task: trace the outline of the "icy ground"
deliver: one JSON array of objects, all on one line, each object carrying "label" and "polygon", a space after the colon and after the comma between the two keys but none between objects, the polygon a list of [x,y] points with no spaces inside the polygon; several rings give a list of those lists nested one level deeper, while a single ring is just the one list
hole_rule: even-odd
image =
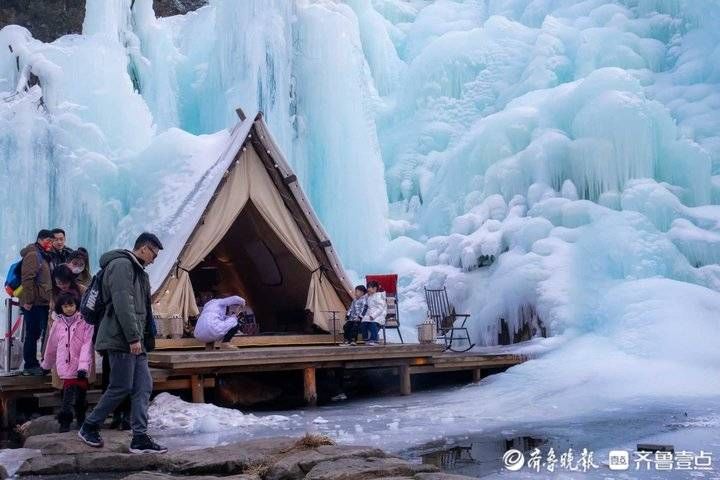
[{"label": "icy ground", "polygon": [[[310,432],[323,433],[344,444],[373,445],[420,461],[423,453],[444,451],[456,446],[474,446],[474,458],[483,460],[469,463],[459,462],[443,467],[456,473],[487,478],[538,479],[547,478],[630,479],[720,478],[717,456],[720,451],[720,405],[716,402],[690,402],[680,398],[673,402],[629,402],[600,409],[589,415],[576,416],[570,405],[559,402],[538,400],[533,413],[527,403],[507,403],[501,398],[492,398],[482,391],[488,391],[487,379],[477,385],[416,393],[409,397],[387,397],[370,400],[351,401],[314,409],[250,415],[209,405],[193,405],[166,394],[154,401],[151,411],[151,433],[172,450],[196,449],[251,438],[291,435],[298,436]],[[646,471],[610,472],[606,467],[608,450],[635,450],[637,443],[672,444],[676,451],[713,452],[713,471],[687,473]],[[555,475],[525,470],[510,472],[503,469],[500,458],[506,449],[504,441],[528,436],[545,442],[538,447],[545,456],[551,446],[558,454],[572,448],[576,453],[586,448],[594,454],[595,462],[600,468],[581,473],[558,470]],[[11,472],[19,467],[23,460],[38,453],[29,449],[0,450],[0,462]]]},{"label": "icy ground", "polygon": [[[578,453],[583,447],[594,452],[597,464],[607,463],[607,451],[622,449],[632,451],[638,443],[673,444],[676,450],[720,452],[720,405],[716,402],[693,402],[680,397],[670,402],[649,402],[633,399],[598,408],[590,414],[578,415],[572,405],[559,398],[534,399],[531,406],[529,401],[507,402],[505,397],[491,396],[492,376],[479,384],[458,388],[416,393],[408,397],[387,397],[370,400],[353,401],[307,410],[274,413],[268,416],[259,415],[240,427],[230,427],[226,419],[238,413],[210,415],[202,408],[188,404],[182,410],[182,416],[194,411],[193,417],[203,421],[194,430],[186,427],[184,435],[166,435],[156,427],[153,432],[171,448],[184,449],[215,445],[251,437],[293,435],[315,432],[325,434],[342,443],[373,445],[414,458],[420,458],[421,453],[446,449],[453,446],[526,437],[547,440],[540,448],[545,454],[551,446],[558,452],[571,448]],[[473,475],[489,475],[488,465],[457,465],[457,472]],[[622,475],[614,476],[606,469],[583,474],[591,478],[653,478],[649,476]],[[500,457],[505,450],[504,444],[489,465],[491,471],[501,471]],[[716,464],[713,472],[695,472],[697,478],[720,478],[720,469]],[[172,409],[155,409],[155,414],[173,415]],[[507,478],[524,478],[519,471]],[[675,478],[664,471],[662,478]],[[211,433],[206,430],[213,427],[219,430]],[[544,478],[532,471],[533,478]]]}]

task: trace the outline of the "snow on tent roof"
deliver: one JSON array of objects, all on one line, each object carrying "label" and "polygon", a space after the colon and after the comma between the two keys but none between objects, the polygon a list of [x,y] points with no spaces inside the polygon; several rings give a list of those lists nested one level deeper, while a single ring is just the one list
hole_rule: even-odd
[{"label": "snow on tent roof", "polygon": [[[330,330],[327,311],[344,311],[351,299],[349,284],[341,264],[321,224],[315,215],[289,166],[280,152],[260,114],[254,120],[246,119],[239,122],[231,132],[226,148],[215,163],[207,171],[181,205],[174,216],[177,227],[171,236],[162,235],[166,248],[149,271],[153,288],[153,311],[161,317],[179,316],[185,318],[196,315],[198,310],[189,274],[210,256],[217,257],[217,249],[227,249],[229,235],[237,235],[236,224],[249,215],[261,220],[266,230],[299,264],[306,274],[302,289],[304,309],[313,312],[313,324],[324,330]],[[295,277],[285,288],[294,288],[297,295],[298,281]],[[242,245],[230,242],[231,252],[240,249]],[[231,271],[231,275],[246,273]],[[294,269],[286,267],[291,275]]]},{"label": "snow on tent roof", "polygon": [[187,197],[183,199],[175,212],[158,233],[163,243],[164,249],[155,262],[147,270],[150,278],[152,293],[156,292],[171,270],[205,210],[220,182],[224,173],[228,168],[247,137],[253,124],[252,119],[248,118],[244,121],[238,122],[231,131],[225,147],[215,163],[211,165],[197,182]]}]

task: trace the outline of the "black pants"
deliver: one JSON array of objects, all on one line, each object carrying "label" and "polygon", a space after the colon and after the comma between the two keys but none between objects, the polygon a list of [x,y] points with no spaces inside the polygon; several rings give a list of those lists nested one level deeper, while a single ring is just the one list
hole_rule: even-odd
[{"label": "black pants", "polygon": [[87,408],[87,402],[86,398],[87,388],[80,385],[73,384],[63,388],[61,407],[58,414],[58,421],[61,426],[69,427],[73,419],[73,413],[78,425],[81,425],[84,421]]},{"label": "black pants", "polygon": [[24,365],[24,369],[38,368],[40,365],[37,359],[37,342],[43,335],[46,330],[49,312],[49,306],[34,306],[29,310],[22,309],[25,332],[25,336],[23,348]]},{"label": "black pants", "polygon": [[237,334],[240,328],[239,324],[232,328],[231,328],[223,338],[222,342],[230,342],[235,335]]},{"label": "black pants", "polygon": [[361,322],[357,321],[349,321],[344,324],[343,328],[344,334],[344,338],[346,342],[356,342],[357,340]]}]

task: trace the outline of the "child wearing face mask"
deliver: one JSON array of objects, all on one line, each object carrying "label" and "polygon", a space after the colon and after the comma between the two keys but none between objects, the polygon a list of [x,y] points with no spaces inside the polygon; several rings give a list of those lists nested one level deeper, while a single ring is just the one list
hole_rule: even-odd
[{"label": "child wearing face mask", "polygon": [[69,262],[71,265],[71,269],[76,276],[77,283],[87,288],[89,287],[92,280],[92,274],[90,269],[89,252],[83,247],[79,247],[69,256]]},{"label": "child wearing face mask", "polygon": [[43,369],[48,370],[54,368],[62,382],[62,405],[58,415],[59,432],[68,432],[73,419],[73,412],[78,425],[83,423],[87,407],[86,394],[88,387],[88,376],[92,368],[94,354],[92,341],[93,333],[93,327],[84,321],[79,310],[79,302],[72,292],[67,291],[59,294],[55,300],[55,305],[52,315],[54,320],[49,332],[47,345],[41,365]]}]

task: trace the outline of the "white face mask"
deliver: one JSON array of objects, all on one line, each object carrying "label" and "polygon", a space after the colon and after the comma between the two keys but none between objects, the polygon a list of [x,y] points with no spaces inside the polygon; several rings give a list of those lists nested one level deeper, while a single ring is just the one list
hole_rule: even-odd
[{"label": "white face mask", "polygon": [[73,273],[74,274],[79,274],[83,271],[84,267],[71,266],[70,269]]}]

